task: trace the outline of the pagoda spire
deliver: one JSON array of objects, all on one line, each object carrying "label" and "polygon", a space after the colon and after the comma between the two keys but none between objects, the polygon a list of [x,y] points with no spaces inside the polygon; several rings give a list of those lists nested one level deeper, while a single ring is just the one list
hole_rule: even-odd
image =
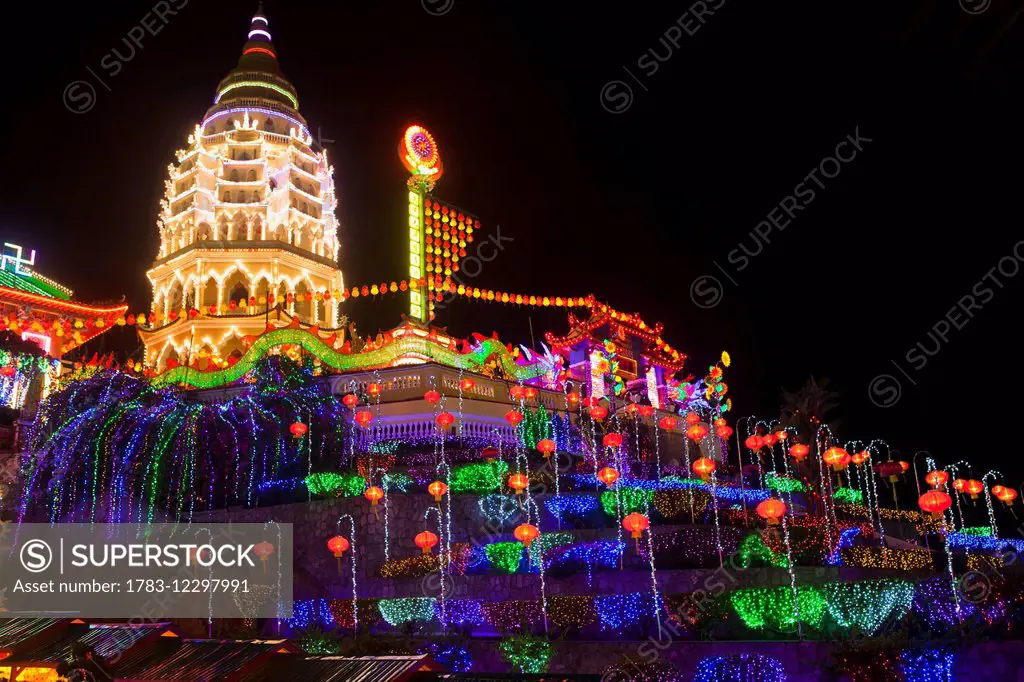
[{"label": "pagoda spire", "polygon": [[260,3],[250,22],[247,38],[237,65],[219,85],[216,102],[241,99],[264,99],[288,106],[293,109],[298,110],[297,94],[293,85],[289,82],[280,69],[277,50],[273,43],[268,19]]}]

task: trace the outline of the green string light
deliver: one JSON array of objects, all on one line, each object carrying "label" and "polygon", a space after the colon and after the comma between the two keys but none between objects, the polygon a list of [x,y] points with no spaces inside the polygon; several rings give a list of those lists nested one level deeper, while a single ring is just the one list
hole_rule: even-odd
[{"label": "green string light", "polygon": [[890,578],[874,580],[855,582],[835,582],[824,585],[822,589],[824,594],[828,613],[840,627],[855,628],[868,635],[872,635],[890,618],[897,620],[903,618],[908,612],[912,603],[915,588],[909,581]]},{"label": "green string light", "polygon": [[499,650],[503,659],[514,668],[525,674],[541,674],[547,671],[548,663],[553,653],[553,646],[551,642],[541,637],[524,635],[504,639],[499,645]]},{"label": "green string light", "polygon": [[363,494],[366,488],[366,482],[363,477],[355,473],[322,472],[311,474],[305,478],[306,488],[315,496],[340,496],[351,497]]},{"label": "green string light", "polygon": [[[748,628],[760,630],[766,627],[785,632],[794,632],[796,628],[796,618],[793,591],[789,585],[775,587],[743,589],[732,593],[730,597],[730,603],[737,614]],[[826,608],[825,598],[817,587],[804,585],[797,588],[800,619],[802,625],[819,628]]]},{"label": "green string light", "polygon": [[[622,515],[627,515],[634,512],[646,513],[653,501],[655,491],[631,487],[625,487],[618,490],[620,497],[619,502]],[[616,495],[616,490],[607,490],[601,494],[600,502],[606,514],[613,517],[617,516]]]},{"label": "green string light", "polygon": [[397,626],[407,623],[429,621],[433,619],[435,614],[435,599],[428,597],[381,599],[378,604],[380,612],[386,622],[393,626]]},{"label": "green string light", "polygon": [[461,465],[452,470],[449,486],[451,494],[484,494],[493,492],[501,488],[504,477],[508,470],[508,463],[500,460],[490,463],[473,463]]},{"label": "green string light", "polygon": [[487,544],[484,549],[488,560],[498,571],[507,574],[511,574],[516,573],[520,564],[524,547],[521,542],[516,541],[512,542],[500,542]]}]

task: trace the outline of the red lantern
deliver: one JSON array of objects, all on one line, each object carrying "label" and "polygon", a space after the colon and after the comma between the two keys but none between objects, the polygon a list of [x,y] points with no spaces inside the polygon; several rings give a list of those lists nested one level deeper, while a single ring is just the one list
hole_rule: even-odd
[{"label": "red lantern", "polygon": [[838,447],[831,447],[826,450],[822,457],[825,463],[832,467],[834,471],[840,471],[846,468],[850,461],[850,455],[845,449]]},{"label": "red lantern", "polygon": [[380,487],[374,486],[369,486],[364,492],[364,497],[371,502],[371,507],[376,507],[379,500],[383,498],[384,492]]},{"label": "red lantern", "polygon": [[0,375],[7,377],[12,377],[16,372],[16,368],[11,365],[7,365],[0,369]]},{"label": "red lantern", "polygon": [[953,481],[953,487],[957,492],[962,493],[964,492],[967,482],[968,481],[964,479],[958,478]]},{"label": "red lantern", "polygon": [[948,494],[939,490],[930,490],[919,497],[919,507],[924,511],[932,514],[933,517],[937,519],[942,517],[944,511],[950,507],[952,500]]},{"label": "red lantern", "polygon": [[528,486],[529,484],[529,480],[527,476],[520,473],[511,475],[508,481],[509,487],[516,491],[516,495],[521,495]]},{"label": "red lantern", "polygon": [[692,470],[703,480],[707,480],[717,467],[715,461],[710,458],[702,457],[694,461],[692,465]]},{"label": "red lantern", "polygon": [[947,472],[940,470],[933,470],[926,475],[925,479],[926,483],[934,488],[939,488],[945,486],[949,479],[949,475]]},{"label": "red lantern", "polygon": [[734,432],[733,428],[727,425],[720,426],[716,426],[715,429],[716,435],[723,439],[728,440],[732,436]]},{"label": "red lantern", "polygon": [[851,461],[856,465],[862,465],[870,459],[870,454],[866,450],[851,454]]},{"label": "red lantern", "polygon": [[532,543],[540,534],[539,529],[530,524],[521,524],[514,529],[514,537],[521,542],[528,548],[529,548]]},{"label": "red lantern", "polygon": [[556,445],[554,441],[549,439],[542,439],[536,443],[536,448],[545,458],[549,458],[556,450]]},{"label": "red lantern", "polygon": [[574,406],[578,404],[580,400],[580,393],[573,391],[569,391],[566,396],[567,401],[570,406]]},{"label": "red lantern", "polygon": [[499,450],[496,447],[489,446],[482,449],[481,454],[484,459],[488,463],[494,462],[500,454]]},{"label": "red lantern", "polygon": [[697,423],[688,427],[686,431],[686,436],[695,442],[701,441],[708,433],[708,428],[703,424]]},{"label": "red lantern", "polygon": [[619,473],[614,467],[603,467],[598,473],[596,477],[608,487],[612,487],[619,478]]},{"label": "red lantern", "polygon": [[[274,553],[274,546],[270,543],[266,541],[262,541],[254,546],[253,551],[260,559],[263,565],[265,574],[266,572],[268,558]],[[198,550],[196,553],[196,558],[198,558]]]},{"label": "red lantern", "polygon": [[472,390],[475,386],[475,381],[470,378],[465,378],[460,381],[460,388],[463,392],[467,392]]},{"label": "red lantern", "polygon": [[659,421],[659,425],[663,430],[670,431],[675,429],[678,422],[677,418],[670,416],[664,416]]},{"label": "red lantern", "polygon": [[757,434],[753,434],[745,440],[745,446],[749,449],[753,451],[757,451],[761,449],[764,445],[763,440],[761,436]]},{"label": "red lantern", "polygon": [[713,421],[713,426],[718,427],[725,426],[727,423],[725,419],[721,417],[718,418]]},{"label": "red lantern", "polygon": [[440,412],[435,419],[437,425],[441,430],[445,430],[451,426],[455,421],[455,417],[451,413],[445,412]]},{"label": "red lantern", "polygon": [[970,495],[972,499],[977,499],[980,493],[982,493],[984,489],[984,484],[980,481],[972,479],[967,481],[964,487],[964,492]]},{"label": "red lantern", "polygon": [[778,439],[774,434],[770,433],[762,436],[762,442],[765,447],[771,448],[777,443]]},{"label": "red lantern", "polygon": [[781,430],[774,433],[775,436],[778,441],[784,441],[788,439],[788,434],[785,430]]},{"label": "red lantern", "polygon": [[295,422],[290,425],[289,429],[294,439],[298,439],[302,438],[308,431],[308,427],[303,423],[299,422]]},{"label": "red lantern", "polygon": [[620,447],[623,441],[622,435],[618,433],[609,433],[604,435],[602,442],[604,447],[611,448],[616,448]]},{"label": "red lantern", "polygon": [[608,416],[608,409],[602,406],[598,405],[590,408],[589,411],[591,418],[597,421],[601,421]]},{"label": "red lantern", "polygon": [[505,418],[508,423],[514,427],[516,427],[524,420],[524,416],[522,413],[515,410],[510,410],[505,414]]},{"label": "red lantern", "polygon": [[526,391],[524,387],[519,385],[512,385],[509,390],[511,397],[516,400],[520,400],[524,399],[526,395]]},{"label": "red lantern", "polygon": [[899,465],[901,473],[905,473],[909,470],[911,466],[908,462],[904,461],[898,461],[897,464]]},{"label": "red lantern", "polygon": [[649,418],[653,416],[655,412],[655,407],[648,405],[641,406],[639,411],[642,418]]},{"label": "red lantern", "polygon": [[649,519],[644,515],[635,512],[628,515],[623,519],[622,524],[624,529],[630,531],[632,539],[639,539],[644,531],[648,529],[650,525]]},{"label": "red lantern", "polygon": [[688,425],[693,425],[699,423],[701,419],[700,415],[694,412],[690,412],[686,414],[685,420]]},{"label": "red lantern", "polygon": [[434,481],[428,486],[427,490],[434,498],[436,502],[440,503],[442,496],[448,491],[448,487],[444,482],[438,481]]},{"label": "red lantern", "polygon": [[348,393],[341,399],[344,405],[350,408],[354,408],[358,404],[359,400],[356,394],[352,393]]},{"label": "red lantern", "polygon": [[327,545],[330,552],[337,558],[339,558],[349,549],[350,545],[349,541],[345,538],[341,536],[334,536],[328,540]]},{"label": "red lantern", "polygon": [[370,396],[375,397],[379,396],[383,390],[381,384],[374,382],[370,382],[366,387],[367,392]]},{"label": "red lantern", "polygon": [[879,476],[887,478],[890,482],[894,484],[898,481],[902,471],[898,462],[887,461],[879,464],[876,468]]},{"label": "red lantern", "polygon": [[431,549],[438,543],[438,537],[433,533],[429,531],[423,531],[415,536],[414,542],[421,549],[423,554],[427,555],[431,554]]},{"label": "red lantern", "polygon": [[994,486],[991,493],[1007,506],[1011,506],[1013,502],[1018,496],[1017,490],[1003,486]]},{"label": "red lantern", "polygon": [[524,395],[526,399],[531,400],[537,398],[538,394],[538,390],[534,387],[530,386],[525,388]]},{"label": "red lantern", "polygon": [[639,414],[639,406],[634,403],[629,403],[624,410],[627,415],[631,417],[634,417]]},{"label": "red lantern", "polygon": [[366,428],[373,420],[373,416],[371,412],[367,410],[356,411],[354,415],[355,422],[361,427]]},{"label": "red lantern", "polygon": [[583,406],[589,408],[598,406],[600,399],[594,396],[589,396],[583,399]]},{"label": "red lantern", "polygon": [[439,392],[432,390],[430,390],[424,393],[424,400],[430,404],[435,405],[439,403],[441,399],[441,396]]},{"label": "red lantern", "polygon": [[766,520],[769,525],[775,525],[779,523],[779,519],[786,513],[786,506],[784,502],[775,498],[768,498],[759,503],[756,508],[757,514]]}]

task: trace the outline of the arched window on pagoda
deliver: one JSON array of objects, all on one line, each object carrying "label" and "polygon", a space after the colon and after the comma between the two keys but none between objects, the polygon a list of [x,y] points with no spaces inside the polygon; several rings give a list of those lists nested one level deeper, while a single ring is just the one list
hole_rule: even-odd
[{"label": "arched window on pagoda", "polygon": [[226,203],[232,203],[232,195],[230,190],[225,190],[223,196],[223,202]]},{"label": "arched window on pagoda", "polygon": [[294,311],[303,321],[312,322],[312,301],[307,301],[307,295],[311,290],[305,281],[300,281],[295,288],[295,298]]},{"label": "arched window on pagoda", "polygon": [[239,173],[237,169],[233,169],[230,174],[230,181],[234,182],[238,182],[240,179]]},{"label": "arched window on pagoda", "polygon": [[234,301],[237,305],[240,300],[244,300],[248,301],[249,295],[249,289],[247,280],[243,274],[236,271],[227,282],[226,289],[228,295],[226,303]]},{"label": "arched window on pagoda", "polygon": [[247,174],[247,181],[249,182],[253,182],[257,180],[256,170],[254,169],[250,169]]},{"label": "arched window on pagoda", "polygon": [[218,285],[216,280],[212,276],[207,279],[202,292],[202,300],[200,303],[204,309],[208,309],[208,306],[219,304],[218,297]]}]

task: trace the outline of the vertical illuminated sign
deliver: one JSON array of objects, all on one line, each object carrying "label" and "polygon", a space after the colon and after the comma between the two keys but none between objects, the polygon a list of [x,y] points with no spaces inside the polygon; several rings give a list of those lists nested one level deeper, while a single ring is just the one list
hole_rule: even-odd
[{"label": "vertical illuminated sign", "polygon": [[[435,140],[424,127],[413,125],[406,129],[399,144],[399,157],[411,176],[407,182],[408,190],[408,213],[407,228],[409,232],[409,278],[411,282],[423,280],[426,274],[424,208],[425,195],[433,189],[438,179],[443,175],[443,167]],[[429,322],[431,310],[428,287],[410,287],[410,317],[424,323]]]},{"label": "vertical illuminated sign", "polygon": [[[423,207],[424,197],[421,192],[411,189],[408,192],[409,269],[409,281],[417,281],[423,278],[425,270],[424,231],[424,211]],[[419,289],[410,287],[410,306],[409,313],[410,317],[421,322],[427,322],[429,318],[426,292]]]}]

